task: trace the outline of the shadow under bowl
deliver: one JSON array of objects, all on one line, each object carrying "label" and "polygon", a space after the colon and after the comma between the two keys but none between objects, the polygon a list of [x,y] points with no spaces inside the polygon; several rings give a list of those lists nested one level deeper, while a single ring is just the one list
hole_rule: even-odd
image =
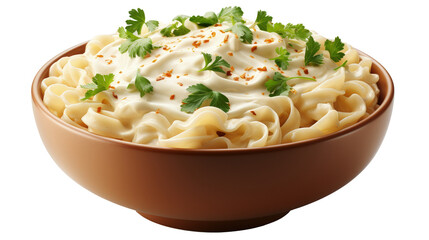
[{"label": "shadow under bowl", "polygon": [[146,218],[160,224],[176,228],[199,231],[227,231],[245,229],[260,226],[279,219],[291,210],[313,202],[330,194],[345,185],[360,173],[372,159],[381,144],[389,124],[393,103],[394,87],[389,73],[373,58],[372,72],[381,76],[378,85],[380,89],[379,101],[380,107],[367,118],[349,127],[326,136],[315,139],[260,148],[244,149],[176,149],[148,146],[114,139],[96,135],[68,124],[49,112],[42,99],[41,81],[48,76],[50,66],[62,57],[83,53],[87,43],[82,43],[58,55],[46,63],[35,76],[31,90],[34,115],[44,145],[58,166],[74,180],[90,191],[110,201],[135,210]]}]

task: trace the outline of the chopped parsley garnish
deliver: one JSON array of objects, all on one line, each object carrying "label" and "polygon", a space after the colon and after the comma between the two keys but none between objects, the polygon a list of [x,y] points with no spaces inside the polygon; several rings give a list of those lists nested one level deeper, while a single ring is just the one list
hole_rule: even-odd
[{"label": "chopped parsley garnish", "polygon": [[219,92],[214,91],[202,84],[196,84],[186,88],[191,94],[186,98],[182,100],[183,104],[181,106],[181,111],[188,113],[193,113],[196,109],[200,108],[203,103],[207,100],[211,100],[210,102],[210,106],[216,107],[220,109],[225,112],[228,112],[230,108],[229,104],[229,100],[226,96]]},{"label": "chopped parsley garnish", "polygon": [[341,68],[341,67],[345,67],[348,61],[347,59],[346,61],[345,61],[339,66],[333,69],[335,70],[335,71]]},{"label": "chopped parsley garnish", "polygon": [[[179,36],[184,35],[190,32],[190,29],[186,28],[184,24],[185,22],[189,17],[185,15],[179,15],[172,20],[177,22],[173,23],[162,29],[160,33],[164,36],[168,37],[175,36]],[[180,26],[179,24],[180,22]]]},{"label": "chopped parsley garnish", "polygon": [[225,72],[221,67],[221,66],[230,67],[230,64],[223,59],[222,58],[221,56],[216,56],[215,60],[212,63],[212,58],[211,54],[202,52],[204,58],[205,64],[205,65],[201,70],[200,68],[199,72],[208,70],[212,70],[212,71],[225,73]]},{"label": "chopped parsley garnish", "polygon": [[134,84],[130,83],[127,87],[128,89],[134,87],[140,92],[140,97],[142,97],[147,93],[149,93],[153,91],[153,87],[148,79],[142,76],[138,70],[137,73]]},{"label": "chopped parsley garnish", "polygon": [[287,83],[288,80],[295,79],[302,79],[315,81],[315,79],[307,77],[299,77],[301,76],[293,77],[286,77],[281,74],[282,73],[276,72],[275,73],[273,79],[269,79],[266,83],[265,81],[265,86],[268,92],[270,92],[270,97],[279,96],[288,96],[290,91],[292,88]]},{"label": "chopped parsley garnish", "polygon": [[251,30],[247,26],[240,22],[239,23],[235,23],[231,28],[224,30],[227,31],[231,31],[237,35],[238,36],[240,41],[246,43],[251,43],[253,39],[253,34]]},{"label": "chopped parsley garnish", "polygon": [[316,55],[316,54],[320,49],[321,46],[320,43],[316,42],[312,36],[310,36],[306,44],[305,55],[305,59],[304,61],[306,66],[309,65],[318,65],[323,64],[323,54],[320,54]]},{"label": "chopped parsley garnish", "polygon": [[217,15],[213,12],[208,12],[203,15],[205,16],[194,16],[190,17],[189,21],[193,22],[199,25],[199,26],[206,27],[211,26],[217,23],[218,23],[218,19]]},{"label": "chopped parsley garnish", "polygon": [[326,50],[330,53],[330,57],[334,62],[338,62],[343,58],[345,54],[342,52],[341,52],[344,48],[344,43],[342,43],[340,38],[337,36],[334,41],[326,40],[324,44]]},{"label": "chopped parsley garnish", "polygon": [[286,70],[289,65],[289,61],[290,61],[289,57],[290,53],[286,49],[282,47],[279,47],[275,49],[276,53],[280,56],[274,57],[276,58],[272,58],[269,60],[274,60],[277,66],[281,68],[282,70]]},{"label": "chopped parsley garnish", "polygon": [[254,24],[258,26],[260,30],[267,31],[268,27],[268,24],[271,24],[273,17],[268,15],[266,11],[259,10],[257,14],[257,17]]},{"label": "chopped parsley garnish", "polygon": [[133,58],[137,56],[141,57],[145,57],[148,54],[154,49],[157,48],[152,45],[152,40],[149,38],[141,38],[136,36],[131,32],[127,30],[126,30],[122,27],[118,28],[119,37],[126,39],[127,40],[123,42],[119,48],[120,53],[124,53],[128,51],[130,57]]},{"label": "chopped parsley garnish", "polygon": [[90,89],[85,93],[85,97],[80,100],[83,101],[88,99],[103,91],[108,90],[110,85],[114,80],[114,74],[110,73],[112,74],[106,75],[96,74],[92,79],[93,82],[85,85],[81,85],[81,87],[85,89]]},{"label": "chopped parsley garnish", "polygon": [[311,32],[307,29],[305,28],[303,24],[298,24],[294,25],[290,23],[289,22],[286,26],[281,23],[277,23],[273,24],[269,23],[267,25],[267,31],[270,32],[274,32],[280,35],[281,37],[291,39],[296,39],[305,41],[311,36]]},{"label": "chopped parsley garnish", "polygon": [[228,7],[222,8],[220,12],[217,17],[218,17],[218,21],[219,23],[226,22],[230,22],[233,24],[237,23],[238,22],[244,22],[243,18],[242,20],[243,12],[240,7],[234,6],[236,7]]},{"label": "chopped parsley garnish", "polygon": [[149,31],[153,31],[158,27],[159,23],[158,21],[152,20],[145,22],[145,14],[143,10],[139,8],[135,9],[133,9],[129,11],[129,15],[131,19],[132,20],[126,20],[126,22],[127,26],[125,27],[127,31],[133,33],[137,31],[138,34],[141,34],[142,27],[146,22],[147,28],[148,26]]}]

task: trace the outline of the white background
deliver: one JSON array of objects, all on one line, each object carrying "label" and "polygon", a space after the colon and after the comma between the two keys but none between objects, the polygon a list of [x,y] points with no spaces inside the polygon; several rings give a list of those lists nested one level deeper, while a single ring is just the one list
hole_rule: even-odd
[{"label": "white background", "polygon": [[[429,15],[423,1],[285,1],[203,1],[179,1],[175,3],[163,1],[106,1],[75,0],[71,1],[1,1],[0,6],[0,62],[0,107],[1,135],[0,154],[0,239],[199,239],[429,239],[429,187],[428,126],[429,96],[428,31]],[[125,24],[130,9],[139,7],[144,9],[148,18],[166,22],[178,14],[203,14],[207,11],[218,11],[229,4],[242,6],[246,18],[253,19],[259,9],[265,10],[274,17],[274,21],[301,23],[329,38],[340,36],[342,40],[367,53],[383,64],[392,75],[396,88],[395,105],[390,127],[380,150],[368,167],[353,181],[335,193],[321,200],[291,212],[279,221],[262,227],[243,231],[223,233],[201,233],[172,229],[155,224],[141,217],[135,212],[107,201],[87,191],[68,177],[57,167],[44,148],[35,125],[31,109],[30,87],[32,79],[40,67],[57,53],[100,34],[112,33]]]}]

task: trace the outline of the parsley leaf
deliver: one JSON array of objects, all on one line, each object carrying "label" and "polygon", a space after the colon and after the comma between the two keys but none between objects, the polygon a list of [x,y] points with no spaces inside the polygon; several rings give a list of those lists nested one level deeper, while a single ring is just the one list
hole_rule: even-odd
[{"label": "parsley leaf", "polygon": [[309,65],[318,65],[323,64],[323,54],[314,55],[320,50],[320,46],[321,47],[320,43],[316,42],[312,36],[310,36],[306,44],[305,55],[305,59],[304,61],[306,66]]},{"label": "parsley leaf", "polygon": [[299,77],[301,76],[293,77],[286,77],[281,74],[282,73],[276,72],[275,73],[273,79],[269,79],[265,84],[266,89],[270,92],[270,97],[279,96],[288,96],[290,91],[292,88],[287,83],[288,80],[295,79],[302,79],[315,81],[315,79],[306,77]]},{"label": "parsley leaf", "polygon": [[[221,56],[216,56],[215,60],[212,62],[212,58],[211,54],[202,52],[204,58],[205,64],[205,65],[201,70],[200,68],[199,72],[208,70],[212,70],[212,71],[225,73],[225,72],[221,67],[221,66],[230,67],[230,64],[223,59],[222,58]],[[211,61],[212,63],[210,64]]]},{"label": "parsley leaf", "polygon": [[268,25],[272,21],[273,17],[268,15],[266,11],[259,10],[257,14],[257,17],[254,24],[258,26],[260,30],[267,31]]},{"label": "parsley leaf", "polygon": [[190,17],[190,21],[195,23],[199,25],[199,26],[206,27],[211,26],[217,23],[218,23],[218,19],[217,15],[213,12],[208,12],[203,15],[205,16],[194,16]]},{"label": "parsley leaf", "polygon": [[338,62],[343,58],[345,54],[342,52],[341,52],[344,48],[344,43],[342,43],[340,38],[337,36],[333,42],[329,40],[326,40],[324,44],[326,50],[330,53],[330,57],[334,62]]},{"label": "parsley leaf", "polygon": [[137,56],[142,57],[144,57],[154,49],[157,48],[152,45],[152,40],[149,38],[140,38],[136,36],[132,33],[128,31],[127,31],[122,27],[121,26],[118,30],[119,34],[120,37],[125,39],[127,40],[120,45],[119,50],[122,54],[128,51],[130,57],[133,58]]},{"label": "parsley leaf", "polygon": [[236,7],[228,7],[222,8],[220,12],[217,17],[218,17],[219,23],[226,22],[230,22],[233,24],[235,24],[237,22],[244,22],[243,18],[242,20],[243,12],[240,7],[234,6]]},{"label": "parsley leaf", "polygon": [[135,9],[133,9],[129,11],[129,17],[135,20],[126,20],[127,25],[126,30],[130,31],[132,33],[136,32],[136,30],[139,35],[141,32],[142,27],[145,22],[145,14],[143,10],[139,8]]},{"label": "parsley leaf", "polygon": [[290,53],[286,49],[282,47],[279,47],[275,49],[276,53],[280,56],[274,57],[276,58],[272,58],[269,60],[274,60],[277,66],[284,70],[286,70],[289,65],[289,61],[290,61],[289,57]]},{"label": "parsley leaf", "polygon": [[152,32],[159,26],[159,22],[155,20],[150,20],[145,23],[148,28],[150,32]]},{"label": "parsley leaf", "polygon": [[141,34],[141,31],[144,24],[146,24],[148,28],[151,32],[155,30],[158,26],[159,22],[155,20],[151,20],[147,22],[145,22],[145,14],[143,10],[139,8],[135,9],[133,9],[129,11],[129,17],[133,20],[126,20],[126,22],[127,26],[125,27],[127,31],[133,33],[137,31],[138,34]]},{"label": "parsley leaf", "polygon": [[[173,21],[178,21],[174,23],[173,23],[162,29],[160,33],[164,36],[168,37],[175,36],[179,36],[184,35],[190,32],[190,29],[186,28],[184,25],[184,23],[189,17],[185,15],[179,15],[174,18]],[[181,24],[179,27],[179,23]]]},{"label": "parsley leaf", "polygon": [[93,83],[90,83],[85,85],[81,85],[82,88],[89,89],[85,94],[85,97],[80,100],[82,101],[86,100],[95,95],[103,91],[108,90],[111,83],[113,82],[114,78],[114,74],[110,73],[112,74],[106,75],[96,74],[92,79]]},{"label": "parsley leaf", "polygon": [[231,28],[224,30],[227,31],[231,31],[237,35],[242,42],[247,43],[251,43],[253,39],[253,34],[251,30],[247,26],[242,23],[235,23]]},{"label": "parsley leaf", "polygon": [[274,23],[276,24],[267,23],[267,29],[266,31],[270,32],[274,32],[280,35],[281,37],[291,39],[296,39],[305,41],[311,36],[311,32],[307,29],[302,24],[298,24],[294,25],[290,23],[289,22],[286,26],[281,23]]},{"label": "parsley leaf", "polygon": [[149,93],[153,91],[153,87],[148,79],[142,76],[138,70],[137,73],[134,84],[130,83],[127,87],[127,88],[136,87],[137,89],[140,93],[140,97],[142,97],[147,93]]},{"label": "parsley leaf", "polygon": [[230,108],[229,104],[229,100],[226,96],[219,92],[214,91],[202,84],[196,84],[186,88],[191,94],[186,98],[182,100],[183,104],[181,106],[181,111],[188,113],[192,113],[202,105],[206,100],[210,100],[210,106],[216,107],[220,109],[225,112],[228,112]]}]

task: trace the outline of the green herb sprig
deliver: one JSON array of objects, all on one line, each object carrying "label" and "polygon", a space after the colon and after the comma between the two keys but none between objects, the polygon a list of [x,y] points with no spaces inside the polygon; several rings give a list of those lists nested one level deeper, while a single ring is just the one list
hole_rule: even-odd
[{"label": "green herb sprig", "polygon": [[202,84],[196,84],[187,88],[187,91],[191,93],[188,97],[182,100],[183,104],[181,106],[181,111],[188,113],[193,113],[196,109],[200,108],[203,103],[207,100],[210,100],[210,106],[216,107],[220,109],[225,112],[229,111],[230,107],[228,98],[220,92],[214,91]]},{"label": "green herb sprig", "polygon": [[204,58],[205,64],[205,65],[201,70],[200,68],[199,72],[204,71],[210,70],[212,71],[225,73],[225,71],[220,67],[223,66],[229,68],[230,66],[230,64],[223,59],[222,58],[221,56],[216,56],[215,60],[212,63],[212,56],[211,54],[202,52]]},{"label": "green herb sprig", "polygon": [[287,81],[293,79],[302,79],[315,81],[315,79],[307,77],[295,76],[297,77],[286,77],[280,73],[279,72],[275,72],[274,77],[266,82],[265,81],[265,86],[268,92],[270,92],[270,97],[279,96],[288,96],[290,91],[291,91],[292,87],[287,84]]},{"label": "green herb sprig", "polygon": [[87,84],[85,85],[81,85],[81,88],[88,89],[85,94],[85,97],[80,100],[84,101],[94,96],[103,91],[108,90],[110,85],[114,80],[114,74],[110,73],[112,74],[105,75],[97,74],[92,78],[92,83]]}]

